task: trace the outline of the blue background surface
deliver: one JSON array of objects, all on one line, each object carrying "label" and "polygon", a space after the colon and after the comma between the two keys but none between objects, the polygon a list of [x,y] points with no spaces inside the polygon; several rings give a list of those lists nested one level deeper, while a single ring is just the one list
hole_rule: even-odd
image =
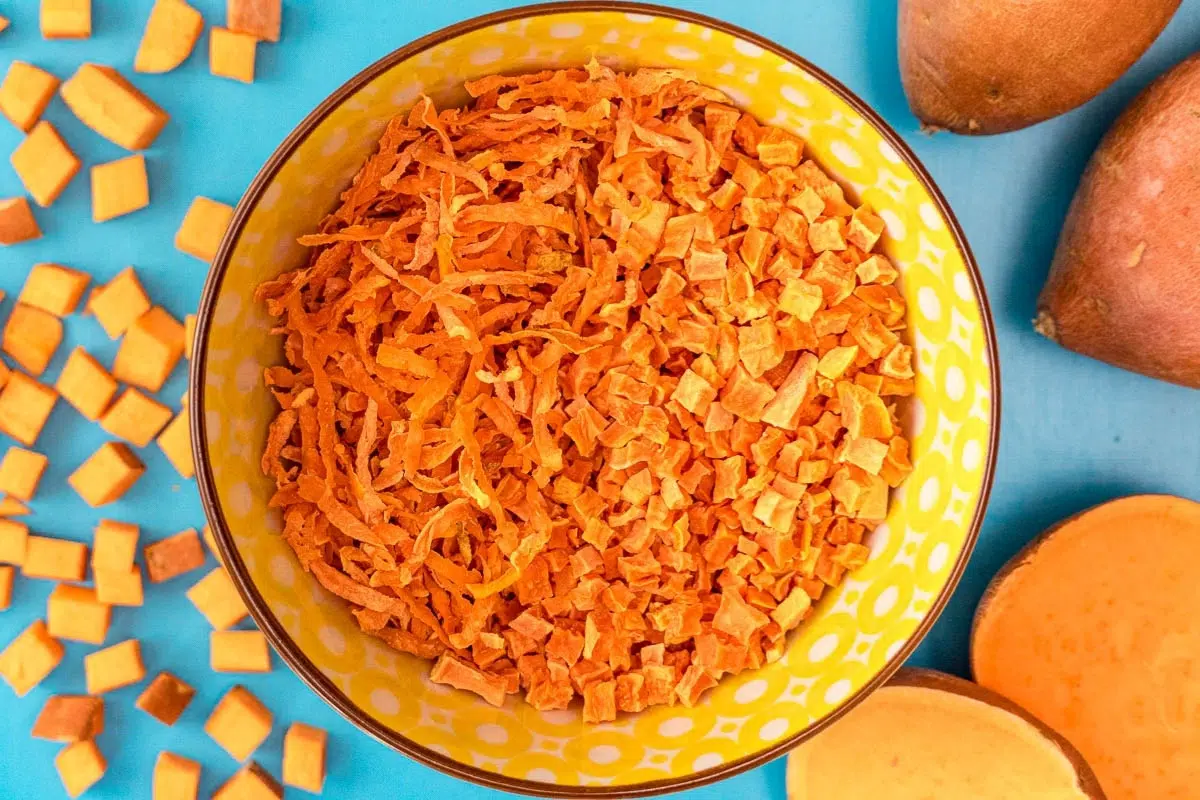
[{"label": "blue background surface", "polygon": [[[999,332],[1003,383],[1003,436],[990,511],[971,565],[953,600],[913,661],[965,674],[969,620],[984,586],[1001,564],[1041,530],[1066,515],[1110,498],[1134,492],[1168,492],[1200,499],[1200,394],[1125,373],[1063,351],[1032,333],[1030,321],[1068,202],[1088,156],[1111,121],[1138,90],[1200,43],[1200,0],[1187,0],[1165,34],[1132,70],[1100,98],[1071,114],[1019,133],[979,139],[922,136],[905,102],[896,68],[895,3],[888,0],[699,0],[671,3],[726,19],[779,41],[829,71],[876,108],[916,150],[946,194],[967,233],[982,269]],[[233,204],[271,152],[311,108],[358,70],[410,40],[467,17],[515,4],[487,0],[285,0],[283,41],[259,46],[257,80],[250,87],[208,75],[207,32],[184,67],[163,76],[132,75],[132,59],[152,0],[94,0],[94,37],[86,41],[43,42],[37,31],[37,0],[0,0],[0,10],[13,24],[0,38],[0,70],[17,57],[67,77],[85,60],[115,65],[170,113],[172,120],[147,154],[152,201],[148,209],[99,225],[91,223],[88,176],[82,171],[52,208],[36,212],[46,235],[43,240],[0,251],[1,324],[32,263],[50,260],[86,270],[100,283],[132,263],[154,299],[180,318],[196,307],[206,266],[172,248],[173,235],[191,199],[200,193]],[[201,796],[208,797],[236,766],[201,730],[208,712],[232,683],[245,682],[276,714],[275,732],[255,757],[278,776],[283,731],[295,719],[330,729],[331,746],[326,798],[496,797],[500,794],[455,781],[392,752],[351,727],[314,696],[277,660],[269,676],[220,676],[207,668],[208,626],[183,595],[203,573],[199,571],[164,585],[148,585],[145,609],[115,609],[108,643],[139,636],[150,675],[167,668],[200,689],[196,700],[174,728],[162,727],[131,707],[140,685],[108,694],[106,731],[98,740],[109,761],[109,772],[88,798],[146,798],[156,753],[166,748],[204,763]],[[155,445],[140,452],[150,471],[123,500],[98,512],[89,508],[65,485],[66,476],[107,437],[61,401],[36,448],[52,458],[28,522],[38,532],[86,541],[101,516],[137,522],[147,542],[204,522],[193,482],[180,480]],[[21,701],[0,685],[0,797],[13,798],[63,797],[52,763],[59,745],[29,739],[28,730],[48,694],[84,692],[81,656],[93,648],[68,643],[66,659],[45,683]],[[126,153],[87,129],[56,98],[46,114],[87,166],[120,157]],[[733,796],[783,800],[782,761],[687,795],[692,800]],[[0,646],[44,612],[50,582],[18,579],[12,610],[0,614]],[[66,339],[45,378],[53,382],[67,353],[80,343],[108,365],[116,350],[93,319],[76,316],[66,320]],[[177,410],[186,383],[181,366],[159,396]],[[224,0],[191,0],[211,25],[224,22]],[[0,198],[23,192],[10,168],[0,164]],[[15,128],[0,120],[0,152],[10,152],[21,139]]]}]

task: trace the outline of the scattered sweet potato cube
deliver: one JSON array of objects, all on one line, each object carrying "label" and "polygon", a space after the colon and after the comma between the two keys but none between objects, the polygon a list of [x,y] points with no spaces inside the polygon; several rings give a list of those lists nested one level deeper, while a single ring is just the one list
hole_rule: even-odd
[{"label": "scattered sweet potato cube", "polygon": [[42,234],[27,199],[22,196],[13,198],[0,199],[0,246],[9,246],[40,238]]},{"label": "scattered sweet potato cube", "polygon": [[175,237],[176,248],[205,262],[211,262],[214,257],[227,229],[234,210],[231,206],[201,196],[194,199]]},{"label": "scattered sweet potato cube", "polygon": [[282,0],[227,0],[227,27],[231,30],[252,35],[259,39],[274,42],[279,41],[281,28]]},{"label": "scattered sweet potato cube", "polygon": [[327,731],[297,722],[291,725],[285,736],[282,775],[284,784],[315,794],[321,793],[326,774]]},{"label": "scattered sweet potato cube", "polygon": [[131,213],[149,205],[149,189],[144,156],[138,153],[121,159],[93,166],[91,172],[93,221],[102,222]]},{"label": "scattered sweet potato cube", "polygon": [[139,682],[145,677],[145,669],[142,659],[139,640],[130,639],[118,644],[85,656],[84,663],[88,694],[96,695],[101,694]]},{"label": "scattered sweet potato cube", "polygon": [[83,580],[86,574],[88,547],[85,543],[34,535],[29,535],[27,542],[25,560],[22,566],[22,572],[27,577],[53,580],[78,582]]},{"label": "scattered sweet potato cube", "polygon": [[139,530],[137,525],[102,518],[94,530],[92,552],[92,566],[94,571],[106,570],[121,571],[128,571],[135,563]]},{"label": "scattered sweet potato cube", "polygon": [[45,311],[18,303],[13,309],[4,328],[2,344],[3,350],[27,371],[35,376],[39,376],[44,372],[61,342],[63,334],[63,324],[59,318]]},{"label": "scattered sweet potato cube", "polygon": [[232,581],[223,567],[218,567],[194,585],[187,593],[189,599],[217,631],[224,631],[246,617],[248,613],[246,606]]},{"label": "scattered sweet potato cube", "polygon": [[7,519],[0,519],[0,562],[18,566],[22,566],[26,562],[28,548],[29,530],[25,524]]},{"label": "scattered sweet potato cube", "polygon": [[257,40],[255,36],[217,27],[213,27],[210,33],[210,70],[213,75],[230,78],[251,84],[254,78],[255,60]]},{"label": "scattered sweet potato cube", "polygon": [[22,501],[32,500],[48,462],[46,455],[11,446],[0,463],[0,490]]},{"label": "scattered sweet potato cube", "polygon": [[118,380],[153,391],[160,390],[181,357],[184,349],[184,330],[182,325],[161,307],[154,307],[138,318],[125,334],[114,361],[113,374]]},{"label": "scattered sweet potato cube", "polygon": [[52,124],[46,121],[40,121],[10,156],[12,166],[29,193],[40,206],[46,207],[52,204],[78,172],[82,163],[65,143]]},{"label": "scattered sweet potato cube", "polygon": [[11,604],[12,593],[15,577],[15,568],[6,564],[0,567],[0,611],[7,610]]},{"label": "scattered sweet potato cube", "polygon": [[3,82],[0,86],[0,112],[22,131],[28,132],[41,116],[59,85],[59,79],[50,73],[28,63],[14,60],[10,65]]},{"label": "scattered sweet potato cube", "polygon": [[128,150],[139,150],[150,146],[169,119],[168,115],[113,68],[85,62],[62,86],[60,93],[65,103],[82,122],[104,137]]},{"label": "scattered sweet potato cube", "polygon": [[139,447],[147,447],[172,418],[172,411],[135,388],[128,388],[112,405],[100,420],[101,427],[106,431]]},{"label": "scattered sweet potato cube", "polygon": [[93,569],[97,598],[103,603],[116,606],[139,607],[144,604],[144,591],[141,570],[136,564],[125,570],[101,569]]},{"label": "scattered sweet potato cube", "polygon": [[48,698],[37,718],[32,730],[32,737],[40,739],[65,743],[70,743],[92,739],[104,731],[104,702],[102,698],[80,695],[59,695]]},{"label": "scattered sweet potato cube", "polygon": [[185,407],[158,437],[158,444],[170,462],[183,478],[191,479],[194,475],[194,464],[191,447],[189,419],[189,410]]},{"label": "scattered sweet potato cube", "polygon": [[60,317],[73,313],[77,307],[90,281],[90,277],[87,273],[56,264],[48,263],[40,263],[33,266],[17,299],[18,303],[37,308]]},{"label": "scattered sweet potato cube", "polygon": [[92,31],[91,0],[40,0],[40,26],[43,39],[82,39],[90,37]]},{"label": "scattered sweet potato cube", "polygon": [[72,743],[65,748],[55,757],[55,764],[66,792],[72,798],[79,797],[102,778],[107,768],[107,763],[93,739]]},{"label": "scattered sweet potato cube", "polygon": [[158,674],[136,701],[136,707],[167,726],[173,726],[193,700],[195,693],[195,689],[172,674],[164,671]]},{"label": "scattered sweet potato cube", "polygon": [[204,21],[201,14],[182,0],[157,0],[152,8],[135,57],[134,71],[144,73],[165,73],[181,65],[191,53],[204,27]]},{"label": "scattered sweet potato cube", "polygon": [[170,537],[146,546],[144,550],[144,557],[149,577],[152,583],[160,583],[202,566],[206,560],[197,532],[193,529],[187,529]]},{"label": "scattered sweet potato cube", "polygon": [[105,286],[98,288],[89,302],[88,306],[110,338],[115,339],[121,336],[143,315],[152,308],[145,291],[132,267],[128,267],[116,276]]},{"label": "scattered sweet potato cube", "polygon": [[13,640],[0,654],[0,673],[19,698],[24,696],[58,666],[64,655],[63,645],[49,634],[43,620],[38,619]]},{"label": "scattered sweet potato cube", "polygon": [[10,21],[6,17],[0,16],[0,32],[2,32],[9,27]]},{"label": "scattered sweet potato cube", "polygon": [[108,442],[103,445],[68,478],[68,483],[90,506],[97,507],[112,502],[123,496],[145,471],[145,466],[124,443]]},{"label": "scattered sweet potato cube", "polygon": [[0,394],[0,430],[30,448],[35,444],[53,408],[58,396],[56,391],[19,372],[13,372]]},{"label": "scattered sweet potato cube", "polygon": [[152,800],[197,800],[202,769],[199,762],[165,751],[159,754],[155,764],[152,789]]},{"label": "scattered sweet potato cube", "polygon": [[57,638],[83,642],[98,645],[104,643],[111,620],[111,607],[98,600],[95,589],[86,587],[59,584],[51,593],[48,600],[47,623],[50,634]]},{"label": "scattered sweet potato cube", "polygon": [[117,390],[117,382],[105,368],[81,347],[76,347],[69,356],[61,372],[55,387],[64,399],[88,420],[97,420],[105,412]]},{"label": "scattered sweet potato cube", "polygon": [[210,632],[210,666],[216,672],[254,673],[269,672],[271,668],[270,651],[265,635],[258,631],[238,631],[228,630]]},{"label": "scattered sweet potato cube", "polygon": [[280,800],[283,796],[283,788],[266,770],[256,763],[252,762],[240,770],[216,791],[212,800]]},{"label": "scattered sweet potato cube", "polygon": [[271,712],[243,686],[238,685],[233,687],[218,703],[205,725],[205,732],[234,758],[239,761],[245,761],[268,737],[274,720]]}]

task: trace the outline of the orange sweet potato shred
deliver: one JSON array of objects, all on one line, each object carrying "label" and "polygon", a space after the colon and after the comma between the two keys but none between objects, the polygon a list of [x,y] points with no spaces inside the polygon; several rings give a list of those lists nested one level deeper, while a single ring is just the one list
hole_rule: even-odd
[{"label": "orange sweet potato shred", "polygon": [[435,661],[430,679],[476,693],[497,706],[520,691],[536,709],[562,709],[580,694],[586,722],[601,722],[663,702],[692,705],[721,678],[780,658],[787,634],[811,613],[813,602],[869,556],[862,538],[885,518],[889,493],[911,469],[894,402],[913,391],[912,350],[898,338],[907,314],[891,262],[871,252],[885,226],[869,209],[848,204],[839,185],[803,154],[802,140],[760,123],[681,70],[647,69],[624,75],[593,62],[585,68],[486,78],[467,84],[471,105],[439,113],[427,97],[393,120],[337,208],[303,244],[314,248],[309,265],[261,285],[257,295],[279,322],[287,363],[264,372],[281,410],[271,426],[261,466],[278,484],[270,505],[283,511],[285,537],[307,571],[350,604],[362,629],[400,650]]}]

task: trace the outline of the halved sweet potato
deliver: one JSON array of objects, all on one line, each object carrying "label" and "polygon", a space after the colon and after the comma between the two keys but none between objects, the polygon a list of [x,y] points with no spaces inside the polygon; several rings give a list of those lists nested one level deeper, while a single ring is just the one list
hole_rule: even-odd
[{"label": "halved sweet potato", "polygon": [[927,127],[965,134],[991,134],[1014,130],[1060,115],[1090,100],[1119,78],[1150,46],[1178,9],[1181,0],[1033,0],[988,2],[984,0],[901,0],[899,7],[899,56],[902,80],[913,111]]},{"label": "halved sweet potato", "polygon": [[1200,389],[1200,254],[1196,246],[1195,229],[1200,203],[1200,55],[1194,55],[1155,81],[1124,112],[1095,152],[1073,200],[1048,279],[1038,303],[1037,330],[1071,350],[1141,374]]},{"label": "halved sweet potato", "polygon": [[1080,754],[1062,737],[1027,712],[994,692],[959,678],[931,670],[906,668],[839,721],[792,752],[788,759],[787,786],[789,800],[860,800],[936,798],[969,798],[973,800],[1005,800],[1040,797],[1062,800],[1105,800],[1098,781]]},{"label": "halved sweet potato", "polygon": [[1168,496],[1134,496],[1106,503],[1063,522],[1037,539],[996,576],[977,611],[971,649],[972,670],[979,683],[1009,697],[1070,739],[1094,768],[1110,800],[1195,797],[1200,780],[1200,634],[1194,617],[1200,605],[1200,584],[1194,571],[1200,560],[1200,503]]}]

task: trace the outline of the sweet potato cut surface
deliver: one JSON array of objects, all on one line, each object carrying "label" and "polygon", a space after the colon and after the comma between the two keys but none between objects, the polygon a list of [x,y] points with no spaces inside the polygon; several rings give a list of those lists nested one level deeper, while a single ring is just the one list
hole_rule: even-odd
[{"label": "sweet potato cut surface", "polygon": [[0,86],[0,112],[22,131],[28,132],[35,124],[52,98],[60,83],[58,78],[50,73],[35,66],[21,61],[13,61],[9,67],[4,79]]},{"label": "sweet potato cut surface", "polygon": [[1154,82],[1123,113],[1094,154],[1070,208],[1049,276],[1038,303],[1037,330],[1069,349],[1145,375],[1200,389],[1200,260],[1191,231],[1200,202],[1200,180],[1194,170],[1200,156],[1200,55],[1194,55]]},{"label": "sweet potato cut surface", "polygon": [[40,238],[42,234],[27,199],[23,196],[14,198],[0,199],[0,246],[9,246]]},{"label": "sweet potato cut surface", "polygon": [[252,35],[259,39],[275,42],[279,41],[281,28],[282,0],[227,0],[227,27],[232,30]]},{"label": "sweet potato cut surface", "polygon": [[35,738],[67,743],[91,739],[104,731],[104,702],[102,698],[80,695],[62,695],[48,698],[35,722],[31,735]]},{"label": "sweet potato cut surface", "polygon": [[1195,565],[1200,562],[1200,504],[1168,496],[1132,496],[1096,507],[1060,524],[1037,539],[994,579],[978,609],[970,654],[976,680],[1017,702],[1071,740],[1096,771],[1110,800],[1193,797],[1200,782],[1200,732],[1196,688],[1200,680],[1200,641],[1194,615],[1200,604],[1200,581],[1195,580]]},{"label": "sweet potato cut surface", "polygon": [[197,800],[202,768],[199,762],[165,751],[159,755],[155,765],[152,791],[153,800]]},{"label": "sweet potato cut surface", "polygon": [[197,532],[193,529],[187,529],[172,536],[147,546],[144,552],[146,566],[151,582],[160,583],[202,566],[205,561],[205,555]]},{"label": "sweet potato cut surface", "polygon": [[168,726],[174,725],[190,704],[195,695],[195,688],[167,672],[161,672],[150,684],[137,699],[135,706],[150,715],[160,722]]},{"label": "sweet potato cut surface", "polygon": [[60,93],[65,103],[82,122],[104,137],[129,150],[138,150],[149,147],[170,118],[167,114],[112,67],[85,62],[61,87]]},{"label": "sweet potato cut surface", "polygon": [[1121,76],[1157,38],[1180,5],[1180,0],[1093,0],[1084,4],[1073,0],[1028,0],[1024,2],[979,2],[975,0],[900,0],[898,29],[901,76],[913,111],[926,126],[967,134],[991,134],[1019,129],[1069,111],[1093,98]]},{"label": "sweet potato cut surface", "polygon": [[81,162],[63,140],[51,123],[43,121],[37,124],[10,157],[10,162],[28,191],[40,206],[45,207],[53,203],[80,169]]},{"label": "sweet potato cut surface", "polygon": [[134,71],[146,73],[163,73],[174,69],[182,64],[191,53],[204,27],[204,21],[201,14],[182,0],[155,0],[134,61]]},{"label": "sweet potato cut surface", "polygon": [[788,800],[860,800],[936,798],[967,798],[982,800],[1043,797],[1058,800],[1105,800],[1093,773],[1067,741],[1005,698],[964,680],[930,670],[905,669],[839,721],[792,752],[787,763]]}]

